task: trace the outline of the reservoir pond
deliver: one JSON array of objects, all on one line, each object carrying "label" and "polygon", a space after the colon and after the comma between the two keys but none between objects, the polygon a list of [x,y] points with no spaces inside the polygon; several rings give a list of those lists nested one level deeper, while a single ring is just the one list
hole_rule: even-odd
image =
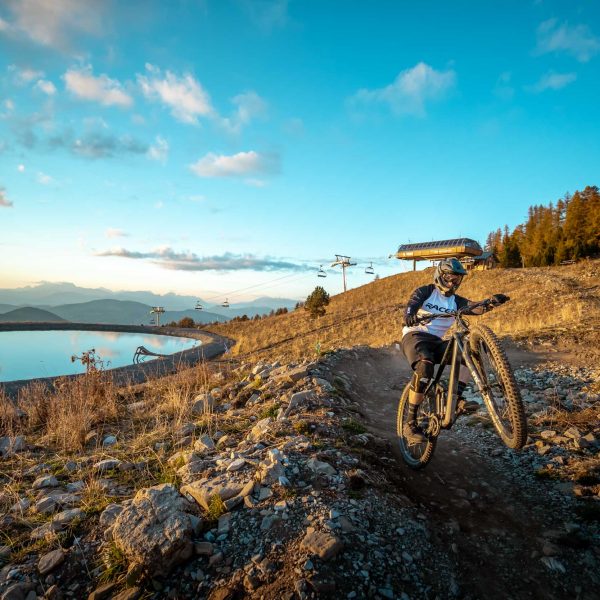
[{"label": "reservoir pond", "polygon": [[[103,362],[104,370],[133,364],[133,357],[137,348],[142,345],[151,352],[167,355],[176,353],[201,345],[200,340],[187,338],[139,333],[51,330],[53,331],[16,331],[0,332],[0,382],[84,373],[86,369],[80,360],[71,361],[73,355],[80,356],[94,348],[96,356]],[[156,357],[147,357],[146,362]]]}]

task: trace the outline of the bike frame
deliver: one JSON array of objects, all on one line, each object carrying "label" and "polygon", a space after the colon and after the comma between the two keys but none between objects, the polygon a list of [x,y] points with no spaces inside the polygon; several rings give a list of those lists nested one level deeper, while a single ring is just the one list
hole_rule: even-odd
[{"label": "bike frame", "polygon": [[[457,330],[452,334],[452,338],[446,349],[439,366],[434,376],[430,381],[425,390],[425,395],[435,389],[436,414],[441,418],[441,427],[447,429],[451,427],[457,418],[456,412],[458,396],[457,390],[462,357],[476,385],[483,392],[487,386],[482,380],[471,357],[471,351],[464,338],[468,338],[469,330],[468,326],[462,319],[459,312],[456,317]],[[448,389],[444,389],[440,382],[444,369],[449,364],[450,366]],[[438,391],[443,390],[443,394]]]}]

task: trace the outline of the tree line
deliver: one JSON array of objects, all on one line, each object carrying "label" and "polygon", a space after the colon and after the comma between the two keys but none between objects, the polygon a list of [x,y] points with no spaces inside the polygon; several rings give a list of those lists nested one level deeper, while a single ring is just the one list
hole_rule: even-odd
[{"label": "tree line", "polygon": [[600,255],[600,193],[597,186],[588,186],[582,191],[576,191],[573,195],[567,194],[555,203],[551,203],[547,206],[535,205],[529,208],[527,221],[517,226],[511,233],[508,226],[490,233],[487,238],[485,249],[494,253],[502,267],[515,267],[548,266]]}]

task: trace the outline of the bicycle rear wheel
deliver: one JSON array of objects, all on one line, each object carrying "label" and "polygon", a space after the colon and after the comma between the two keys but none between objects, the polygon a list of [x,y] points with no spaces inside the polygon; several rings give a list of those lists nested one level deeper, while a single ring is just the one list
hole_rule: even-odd
[{"label": "bicycle rear wheel", "polygon": [[[426,442],[414,444],[410,444],[403,434],[404,425],[408,420],[409,391],[411,385],[409,382],[404,389],[398,404],[397,417],[397,432],[399,447],[402,457],[406,464],[413,469],[420,469],[426,466],[432,458],[437,440],[437,436],[429,436]],[[417,415],[417,422],[419,426],[426,435],[430,427],[430,416],[435,415],[435,397],[433,389],[424,399],[419,408]]]},{"label": "bicycle rear wheel", "polygon": [[519,389],[514,378],[514,374],[499,340],[490,328],[482,324],[471,329],[470,338],[471,355],[483,385],[481,393],[495,428],[502,440],[508,448],[519,449],[523,447],[527,438],[527,425],[525,413]]}]

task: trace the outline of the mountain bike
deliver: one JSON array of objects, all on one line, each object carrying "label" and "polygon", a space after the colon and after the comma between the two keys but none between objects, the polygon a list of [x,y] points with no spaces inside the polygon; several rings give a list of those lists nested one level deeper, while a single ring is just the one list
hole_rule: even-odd
[{"label": "mountain bike", "polygon": [[[427,441],[411,444],[403,434],[403,425],[408,419],[409,390],[412,383],[406,385],[399,401],[397,416],[397,432],[400,451],[405,462],[413,469],[424,468],[432,458],[438,437],[442,429],[450,429],[457,419],[457,393],[459,370],[462,363],[466,365],[470,372],[476,387],[481,395],[496,431],[506,446],[513,449],[521,449],[527,440],[527,423],[521,395],[505,352],[498,338],[490,328],[484,325],[478,325],[471,328],[463,313],[479,306],[487,306],[491,301],[487,299],[463,309],[439,315],[427,316],[419,319],[419,323],[426,323],[434,318],[455,317],[456,325],[441,362],[426,387],[423,400],[417,414],[417,423],[425,435]],[[451,368],[446,382],[441,378],[446,366]],[[413,382],[417,383],[418,374],[413,373]]]}]

